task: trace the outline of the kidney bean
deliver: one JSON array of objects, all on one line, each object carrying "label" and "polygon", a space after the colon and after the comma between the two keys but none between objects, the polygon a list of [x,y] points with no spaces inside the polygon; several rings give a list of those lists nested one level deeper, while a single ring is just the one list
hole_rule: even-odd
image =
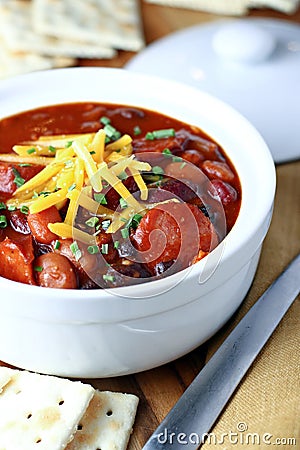
[{"label": "kidney bean", "polygon": [[207,160],[202,163],[202,168],[207,175],[211,178],[217,178],[223,180],[221,181],[229,182],[233,180],[234,179],[234,175],[232,171],[228,165],[226,163],[218,161],[211,161]]},{"label": "kidney bean", "polygon": [[227,205],[237,200],[237,192],[234,187],[227,183],[221,180],[212,180],[211,183],[215,189],[223,205]]},{"label": "kidney bean", "polygon": [[37,283],[40,286],[52,288],[75,289],[77,288],[77,280],[75,272],[71,264],[67,258],[63,256],[56,253],[48,253],[38,257],[34,262],[34,267]]}]

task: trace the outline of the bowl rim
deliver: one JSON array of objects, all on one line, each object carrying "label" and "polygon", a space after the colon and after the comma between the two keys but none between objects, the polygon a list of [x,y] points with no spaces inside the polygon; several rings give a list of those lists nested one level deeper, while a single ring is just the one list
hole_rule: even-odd
[{"label": "bowl rim", "polygon": [[[209,106],[209,115],[214,107],[220,109],[226,122],[233,120],[240,133],[244,133],[253,144],[259,148],[260,159],[256,174],[258,178],[257,182],[262,181],[262,172],[264,171],[268,181],[264,187],[264,195],[258,198],[258,212],[264,214],[253,217],[254,223],[250,224],[250,220],[246,220],[249,213],[249,208],[246,202],[249,198],[249,179],[244,178],[245,168],[240,157],[238,165],[243,168],[241,176],[235,157],[230,156],[230,149],[225,145],[225,152],[232,162],[238,173],[242,187],[242,199],[240,211],[235,224],[223,241],[226,245],[224,252],[224,261],[228,261],[239,249],[243,243],[251,237],[247,232],[254,236],[266,217],[272,209],[276,185],[276,178],[274,162],[265,141],[249,121],[233,108],[217,98],[194,87],[178,82],[164,79],[156,76],[127,71],[126,69],[99,67],[75,67],[77,68],[54,69],[17,76],[0,82],[0,97],[3,92],[8,95],[16,90],[24,89],[27,85],[38,86],[48,80],[61,95],[61,89],[70,89],[65,82],[71,76],[72,81],[87,80],[100,82],[101,78],[105,80],[111,80],[116,83],[121,81],[125,84],[129,82],[137,87],[141,84],[146,84],[148,93],[150,88],[159,92],[165,97],[171,92],[181,93],[176,99],[172,99],[171,104],[175,103],[175,109],[184,98],[195,99]],[[128,290],[128,286],[110,289],[82,290],[63,290],[23,284],[0,277],[0,285],[18,292],[36,294],[47,293],[47,297],[51,293],[52,297],[60,296],[60,301],[74,302],[82,300],[84,291],[84,299],[97,302],[100,294],[103,299],[110,299],[112,294],[108,291],[119,291],[122,297],[121,291]],[[164,279],[143,283],[139,285],[130,286],[130,290],[146,290],[158,283],[162,285],[168,280],[175,280],[177,273]],[[193,265],[187,278],[194,276],[195,272],[203,265],[204,259]],[[3,107],[0,106],[0,120],[15,113],[2,114]],[[54,96],[51,104],[66,103],[70,101],[56,101]],[[33,106],[32,108],[24,107],[23,111],[37,108]],[[110,103],[129,104],[129,103],[113,101]],[[165,107],[156,109],[164,113]],[[203,127],[204,131],[209,135],[207,128]],[[226,142],[233,138],[228,135]],[[134,106],[138,103],[134,102],[129,106]],[[74,103],[82,100],[73,99]],[[224,142],[219,143],[224,149]],[[154,109],[150,107],[143,106],[147,109]],[[173,114],[176,119],[179,114]],[[30,94],[27,90],[25,97]],[[212,121],[212,128],[216,125]],[[240,237],[237,243],[236,236]],[[196,122],[196,126],[202,127]]]}]

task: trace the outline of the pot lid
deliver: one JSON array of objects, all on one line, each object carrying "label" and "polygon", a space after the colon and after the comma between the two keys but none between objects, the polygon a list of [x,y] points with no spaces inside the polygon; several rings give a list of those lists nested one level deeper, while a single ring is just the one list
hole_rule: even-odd
[{"label": "pot lid", "polygon": [[248,19],[220,20],[208,24],[194,26],[172,34],[151,44],[129,61],[125,69],[161,76],[190,84],[223,100],[243,114],[259,131],[269,146],[275,162],[279,163],[300,158],[300,26],[283,20],[246,18]]}]

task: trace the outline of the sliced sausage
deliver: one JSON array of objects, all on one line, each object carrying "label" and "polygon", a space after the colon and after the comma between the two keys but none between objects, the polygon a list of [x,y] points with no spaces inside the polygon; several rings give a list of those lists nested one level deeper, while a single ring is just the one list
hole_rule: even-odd
[{"label": "sliced sausage", "polygon": [[61,222],[62,220],[58,210],[55,206],[53,206],[39,213],[29,214],[27,220],[28,220],[28,224],[33,235],[37,242],[44,244],[49,244],[58,237],[48,229],[48,224],[51,223]]},{"label": "sliced sausage", "polygon": [[9,237],[7,234],[4,240],[0,242],[0,275],[11,280],[33,285],[37,283],[35,283],[34,275],[32,266],[32,262],[34,259],[34,254],[32,238],[30,235],[24,235],[17,233],[12,230],[9,230]]}]

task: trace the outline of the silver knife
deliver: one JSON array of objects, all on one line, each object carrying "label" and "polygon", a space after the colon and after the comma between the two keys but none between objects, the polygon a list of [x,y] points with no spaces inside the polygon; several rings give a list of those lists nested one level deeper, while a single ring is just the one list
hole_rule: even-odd
[{"label": "silver knife", "polygon": [[178,401],[144,446],[142,450],[184,450],[197,448],[201,444],[250,366],[300,292],[300,253],[259,299],[230,334],[197,376]]}]

